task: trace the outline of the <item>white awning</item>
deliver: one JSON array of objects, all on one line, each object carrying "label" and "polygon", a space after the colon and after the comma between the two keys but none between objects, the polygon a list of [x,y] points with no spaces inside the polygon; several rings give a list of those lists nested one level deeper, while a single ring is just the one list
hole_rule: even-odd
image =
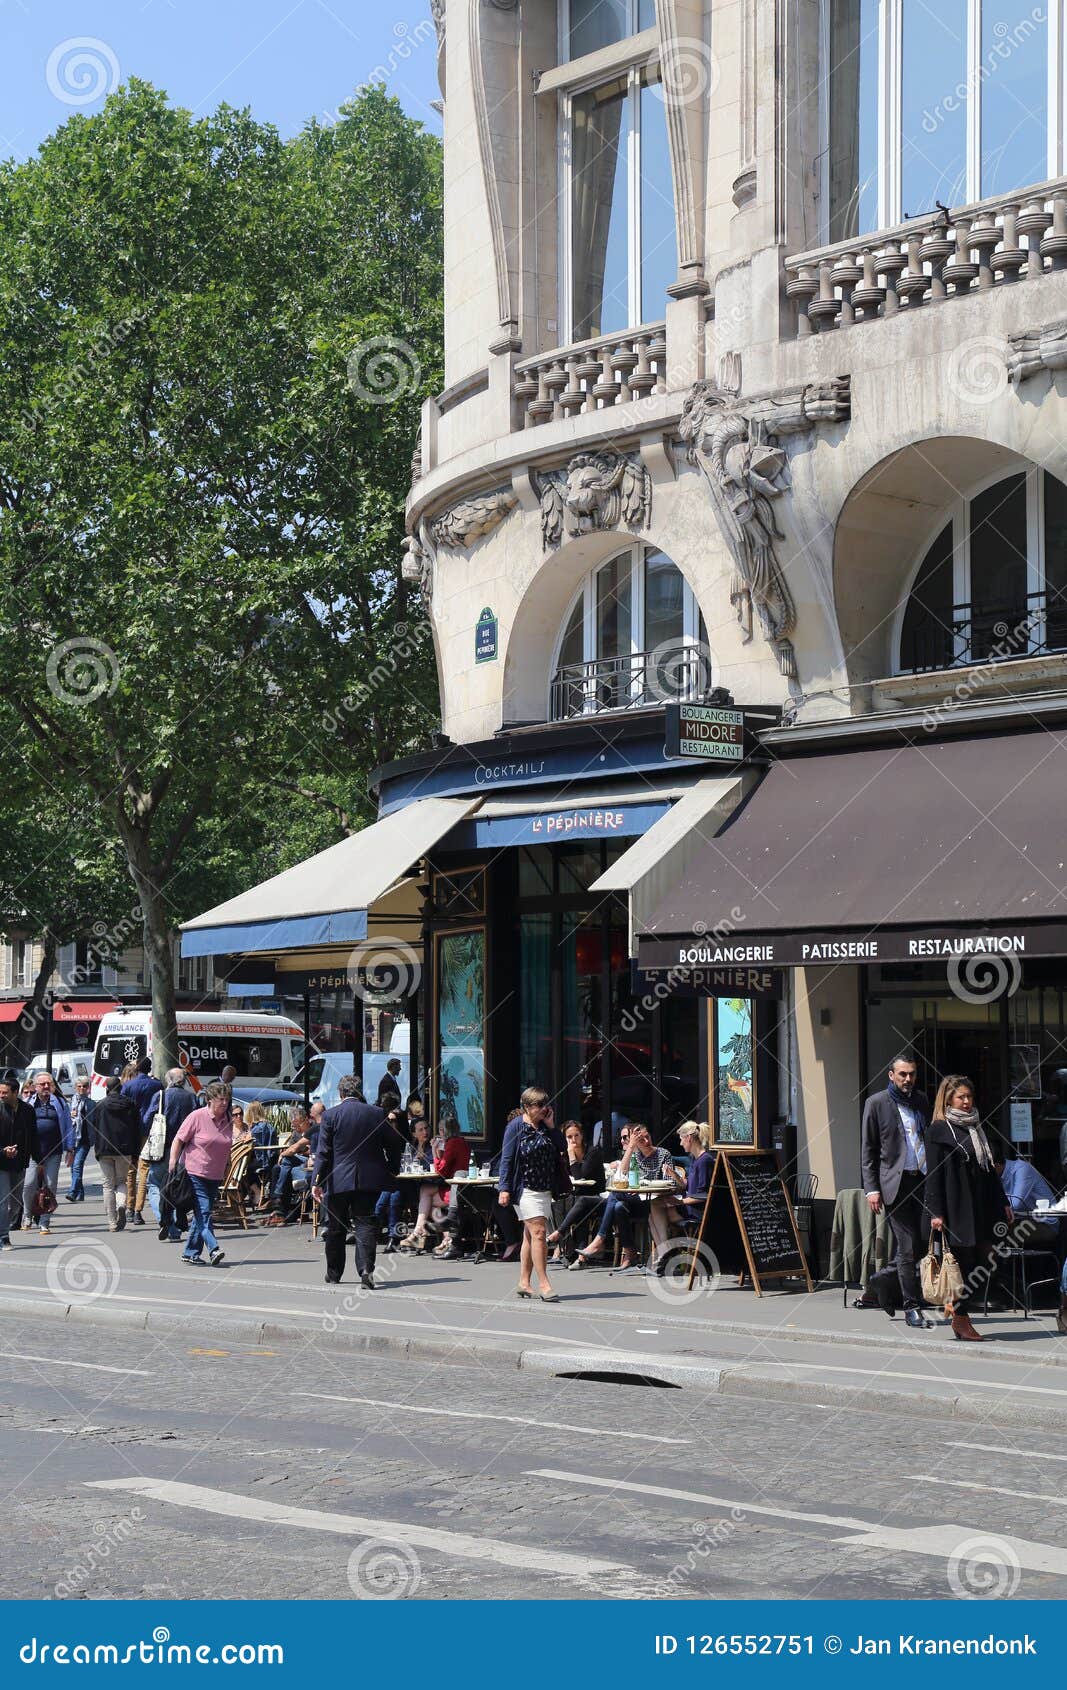
[{"label": "white awning", "polygon": [[182,925],[182,956],[278,952],[365,941],[369,933],[369,912],[451,829],[477,809],[481,799],[431,797],[414,802],[309,859]]},{"label": "white awning", "polygon": [[719,831],[758,778],[758,771],[747,770],[729,777],[701,779],[591,885],[591,892],[626,892],[629,896],[631,954],[634,949],[635,924],[684,876],[692,855]]}]

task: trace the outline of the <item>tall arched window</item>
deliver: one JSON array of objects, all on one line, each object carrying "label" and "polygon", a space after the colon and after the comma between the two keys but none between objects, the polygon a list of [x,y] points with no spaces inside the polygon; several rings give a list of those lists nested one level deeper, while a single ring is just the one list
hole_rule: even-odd
[{"label": "tall arched window", "polygon": [[549,715],[554,721],[606,711],[638,708],[671,700],[695,701],[711,689],[712,681],[705,627],[695,597],[675,564],[662,552],[637,543],[608,560],[585,578],[564,621],[551,677]]},{"label": "tall arched window", "polygon": [[940,669],[963,663],[988,661],[1067,650],[1067,484],[1036,467],[999,478],[957,502],[921,558],[906,603],[900,629],[899,670],[906,673]]}]

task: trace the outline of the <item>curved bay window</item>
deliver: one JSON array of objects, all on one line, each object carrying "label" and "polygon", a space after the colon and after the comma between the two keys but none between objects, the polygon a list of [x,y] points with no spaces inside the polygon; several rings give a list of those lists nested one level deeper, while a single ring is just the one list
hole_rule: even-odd
[{"label": "curved bay window", "polygon": [[677,700],[691,702],[703,697],[713,684],[705,630],[696,599],[677,567],[663,552],[637,544],[614,557],[586,576],[566,617],[553,668],[549,706],[550,720],[561,720],[613,710],[631,709]]},{"label": "curved bay window", "polygon": [[936,209],[938,202],[951,207],[1009,193],[1063,172],[1063,80],[1057,62],[1062,50],[1065,0],[1051,0],[1047,6],[1012,7],[1003,0],[940,0],[937,6],[910,4],[905,0],[823,0],[823,61],[828,110],[824,148],[824,204],[828,204],[828,240],[845,240]]},{"label": "curved bay window", "polygon": [[965,663],[1023,657],[1067,650],[1067,485],[1037,468],[1001,477],[956,504],[922,557],[909,592],[900,629],[899,670],[906,673],[942,669]]}]

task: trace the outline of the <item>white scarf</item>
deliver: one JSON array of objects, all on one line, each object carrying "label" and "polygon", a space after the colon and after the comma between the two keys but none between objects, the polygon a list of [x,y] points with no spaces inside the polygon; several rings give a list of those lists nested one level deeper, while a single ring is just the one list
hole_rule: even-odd
[{"label": "white scarf", "polygon": [[981,1123],[977,1110],[963,1111],[949,1107],[946,1111],[946,1118],[952,1126],[969,1133],[975,1159],[979,1167],[986,1171],[993,1171],[993,1159],[990,1145]]}]

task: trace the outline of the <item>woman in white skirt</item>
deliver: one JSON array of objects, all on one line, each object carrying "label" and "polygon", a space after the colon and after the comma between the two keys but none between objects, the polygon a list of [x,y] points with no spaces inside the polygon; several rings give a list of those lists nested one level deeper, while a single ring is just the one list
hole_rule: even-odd
[{"label": "woman in white skirt", "polygon": [[532,1295],[531,1272],[536,1272],[541,1302],[555,1303],[560,1300],[548,1279],[546,1231],[552,1216],[552,1197],[565,1193],[570,1183],[564,1164],[564,1143],[553,1123],[553,1111],[546,1092],[532,1086],[524,1091],[520,1100],[522,1112],[507,1127],[502,1147],[499,1178],[499,1203],[505,1207],[513,1204],[524,1228],[517,1297],[528,1300]]}]

